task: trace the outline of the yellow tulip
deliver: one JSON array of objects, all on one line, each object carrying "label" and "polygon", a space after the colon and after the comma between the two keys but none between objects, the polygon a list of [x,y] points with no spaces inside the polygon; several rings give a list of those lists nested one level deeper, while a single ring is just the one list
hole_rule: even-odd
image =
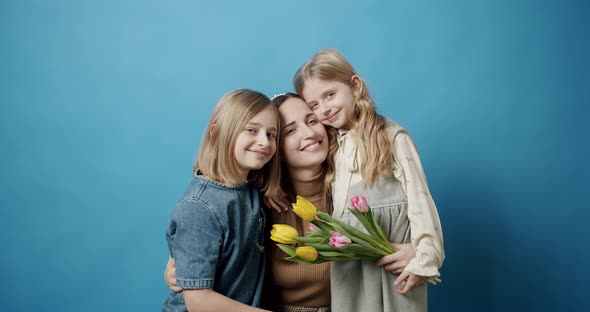
[{"label": "yellow tulip", "polygon": [[304,198],[298,195],[296,198],[296,203],[292,204],[293,208],[293,211],[301,218],[309,222],[315,219],[317,211],[316,207],[310,202]]},{"label": "yellow tulip", "polygon": [[314,261],[316,260],[318,256],[318,252],[314,247],[310,246],[301,246],[303,247],[298,247],[296,250],[296,254],[302,259],[308,261]]},{"label": "yellow tulip", "polygon": [[274,224],[271,233],[271,240],[280,243],[286,244],[295,243],[293,239],[299,235],[297,230],[291,226],[284,224]]}]

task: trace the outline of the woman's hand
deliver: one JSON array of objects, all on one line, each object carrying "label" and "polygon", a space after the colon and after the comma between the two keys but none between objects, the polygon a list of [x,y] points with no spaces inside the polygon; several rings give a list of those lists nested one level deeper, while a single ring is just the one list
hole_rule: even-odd
[{"label": "woman's hand", "polygon": [[391,243],[398,251],[394,253],[386,256],[384,256],[377,261],[377,265],[383,265],[385,270],[391,271],[395,273],[402,273],[405,268],[408,264],[416,255],[415,251],[411,244],[401,244]]},{"label": "woman's hand", "polygon": [[164,278],[166,283],[172,291],[177,292],[177,293],[182,291],[182,288],[176,287],[176,283],[175,270],[176,270],[174,258],[170,257],[165,270],[164,274]]},{"label": "woman's hand", "polygon": [[264,198],[264,202],[267,207],[274,209],[280,213],[281,213],[283,209],[284,211],[288,211],[291,206],[291,204],[284,193],[281,192],[276,198],[273,198],[265,196]]},{"label": "woman's hand", "polygon": [[416,275],[406,271],[403,271],[394,282],[394,285],[401,286],[395,290],[401,294],[405,294],[411,289],[417,287],[423,286],[427,282],[429,277]]}]

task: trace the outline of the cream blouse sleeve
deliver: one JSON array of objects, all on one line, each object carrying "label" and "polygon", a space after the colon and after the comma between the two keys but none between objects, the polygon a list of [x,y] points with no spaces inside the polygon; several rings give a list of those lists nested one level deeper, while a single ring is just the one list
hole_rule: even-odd
[{"label": "cream blouse sleeve", "polygon": [[437,210],[429,190],[425,176],[415,144],[406,132],[399,132],[394,138],[394,175],[401,183],[407,196],[408,204],[408,216],[411,228],[411,242],[416,251],[416,257],[410,261],[405,270],[416,275],[425,276],[440,276],[439,270],[445,258],[443,246],[442,228]]}]

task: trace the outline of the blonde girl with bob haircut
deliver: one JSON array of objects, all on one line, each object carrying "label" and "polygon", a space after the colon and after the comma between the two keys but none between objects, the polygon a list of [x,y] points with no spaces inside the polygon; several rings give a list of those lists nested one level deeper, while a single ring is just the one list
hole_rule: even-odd
[{"label": "blonde girl with bob haircut", "polygon": [[[396,253],[384,257],[378,261],[359,261],[333,262],[331,268],[332,310],[338,311],[427,311],[427,294],[425,284],[429,277],[438,276],[444,259],[442,230],[437,210],[429,190],[416,147],[406,130],[398,124],[377,113],[364,81],[340,52],[334,49],[327,49],[319,52],[303,65],[296,73],[293,81],[296,92],[301,96],[323,124],[336,130],[337,149],[328,156],[333,158],[335,169],[334,180],[327,182],[332,184],[333,217],[359,228],[363,228],[348,210],[351,197],[361,194],[367,197],[373,213],[388,236],[389,241],[399,249]],[[406,256],[415,252],[415,256],[408,261]]]},{"label": "blonde girl with bob haircut", "polygon": [[279,189],[279,160],[276,152],[280,127],[277,109],[266,96],[259,92],[245,89],[238,89],[225,94],[219,101],[214,109],[204,134],[194,169],[194,177],[185,193],[173,211],[167,229],[167,239],[170,255],[176,265],[176,286],[181,292],[171,292],[164,303],[163,311],[258,311],[264,277],[265,262],[264,249],[264,234],[265,224],[259,192],[276,195]]}]

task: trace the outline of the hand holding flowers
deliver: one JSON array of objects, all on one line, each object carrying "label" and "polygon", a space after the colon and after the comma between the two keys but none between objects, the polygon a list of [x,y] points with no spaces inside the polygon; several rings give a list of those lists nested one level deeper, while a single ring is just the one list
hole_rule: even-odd
[{"label": "hand holding flowers", "polygon": [[[397,251],[387,239],[385,234],[374,218],[366,197],[359,195],[351,199],[352,208],[348,208],[364,227],[368,233],[363,232],[352,226],[341,222],[322,212],[318,212],[314,205],[301,196],[297,196],[297,202],[292,204],[294,212],[302,219],[310,222],[310,231],[307,236],[300,236],[296,229],[286,224],[274,224],[271,233],[271,239],[278,242],[277,246],[288,255],[287,260],[306,264],[314,264],[329,261],[342,261],[368,259],[373,260],[378,260]],[[433,277],[427,281],[433,284],[441,281],[437,278]],[[296,247],[289,245],[296,243],[304,243],[304,246]]]}]

